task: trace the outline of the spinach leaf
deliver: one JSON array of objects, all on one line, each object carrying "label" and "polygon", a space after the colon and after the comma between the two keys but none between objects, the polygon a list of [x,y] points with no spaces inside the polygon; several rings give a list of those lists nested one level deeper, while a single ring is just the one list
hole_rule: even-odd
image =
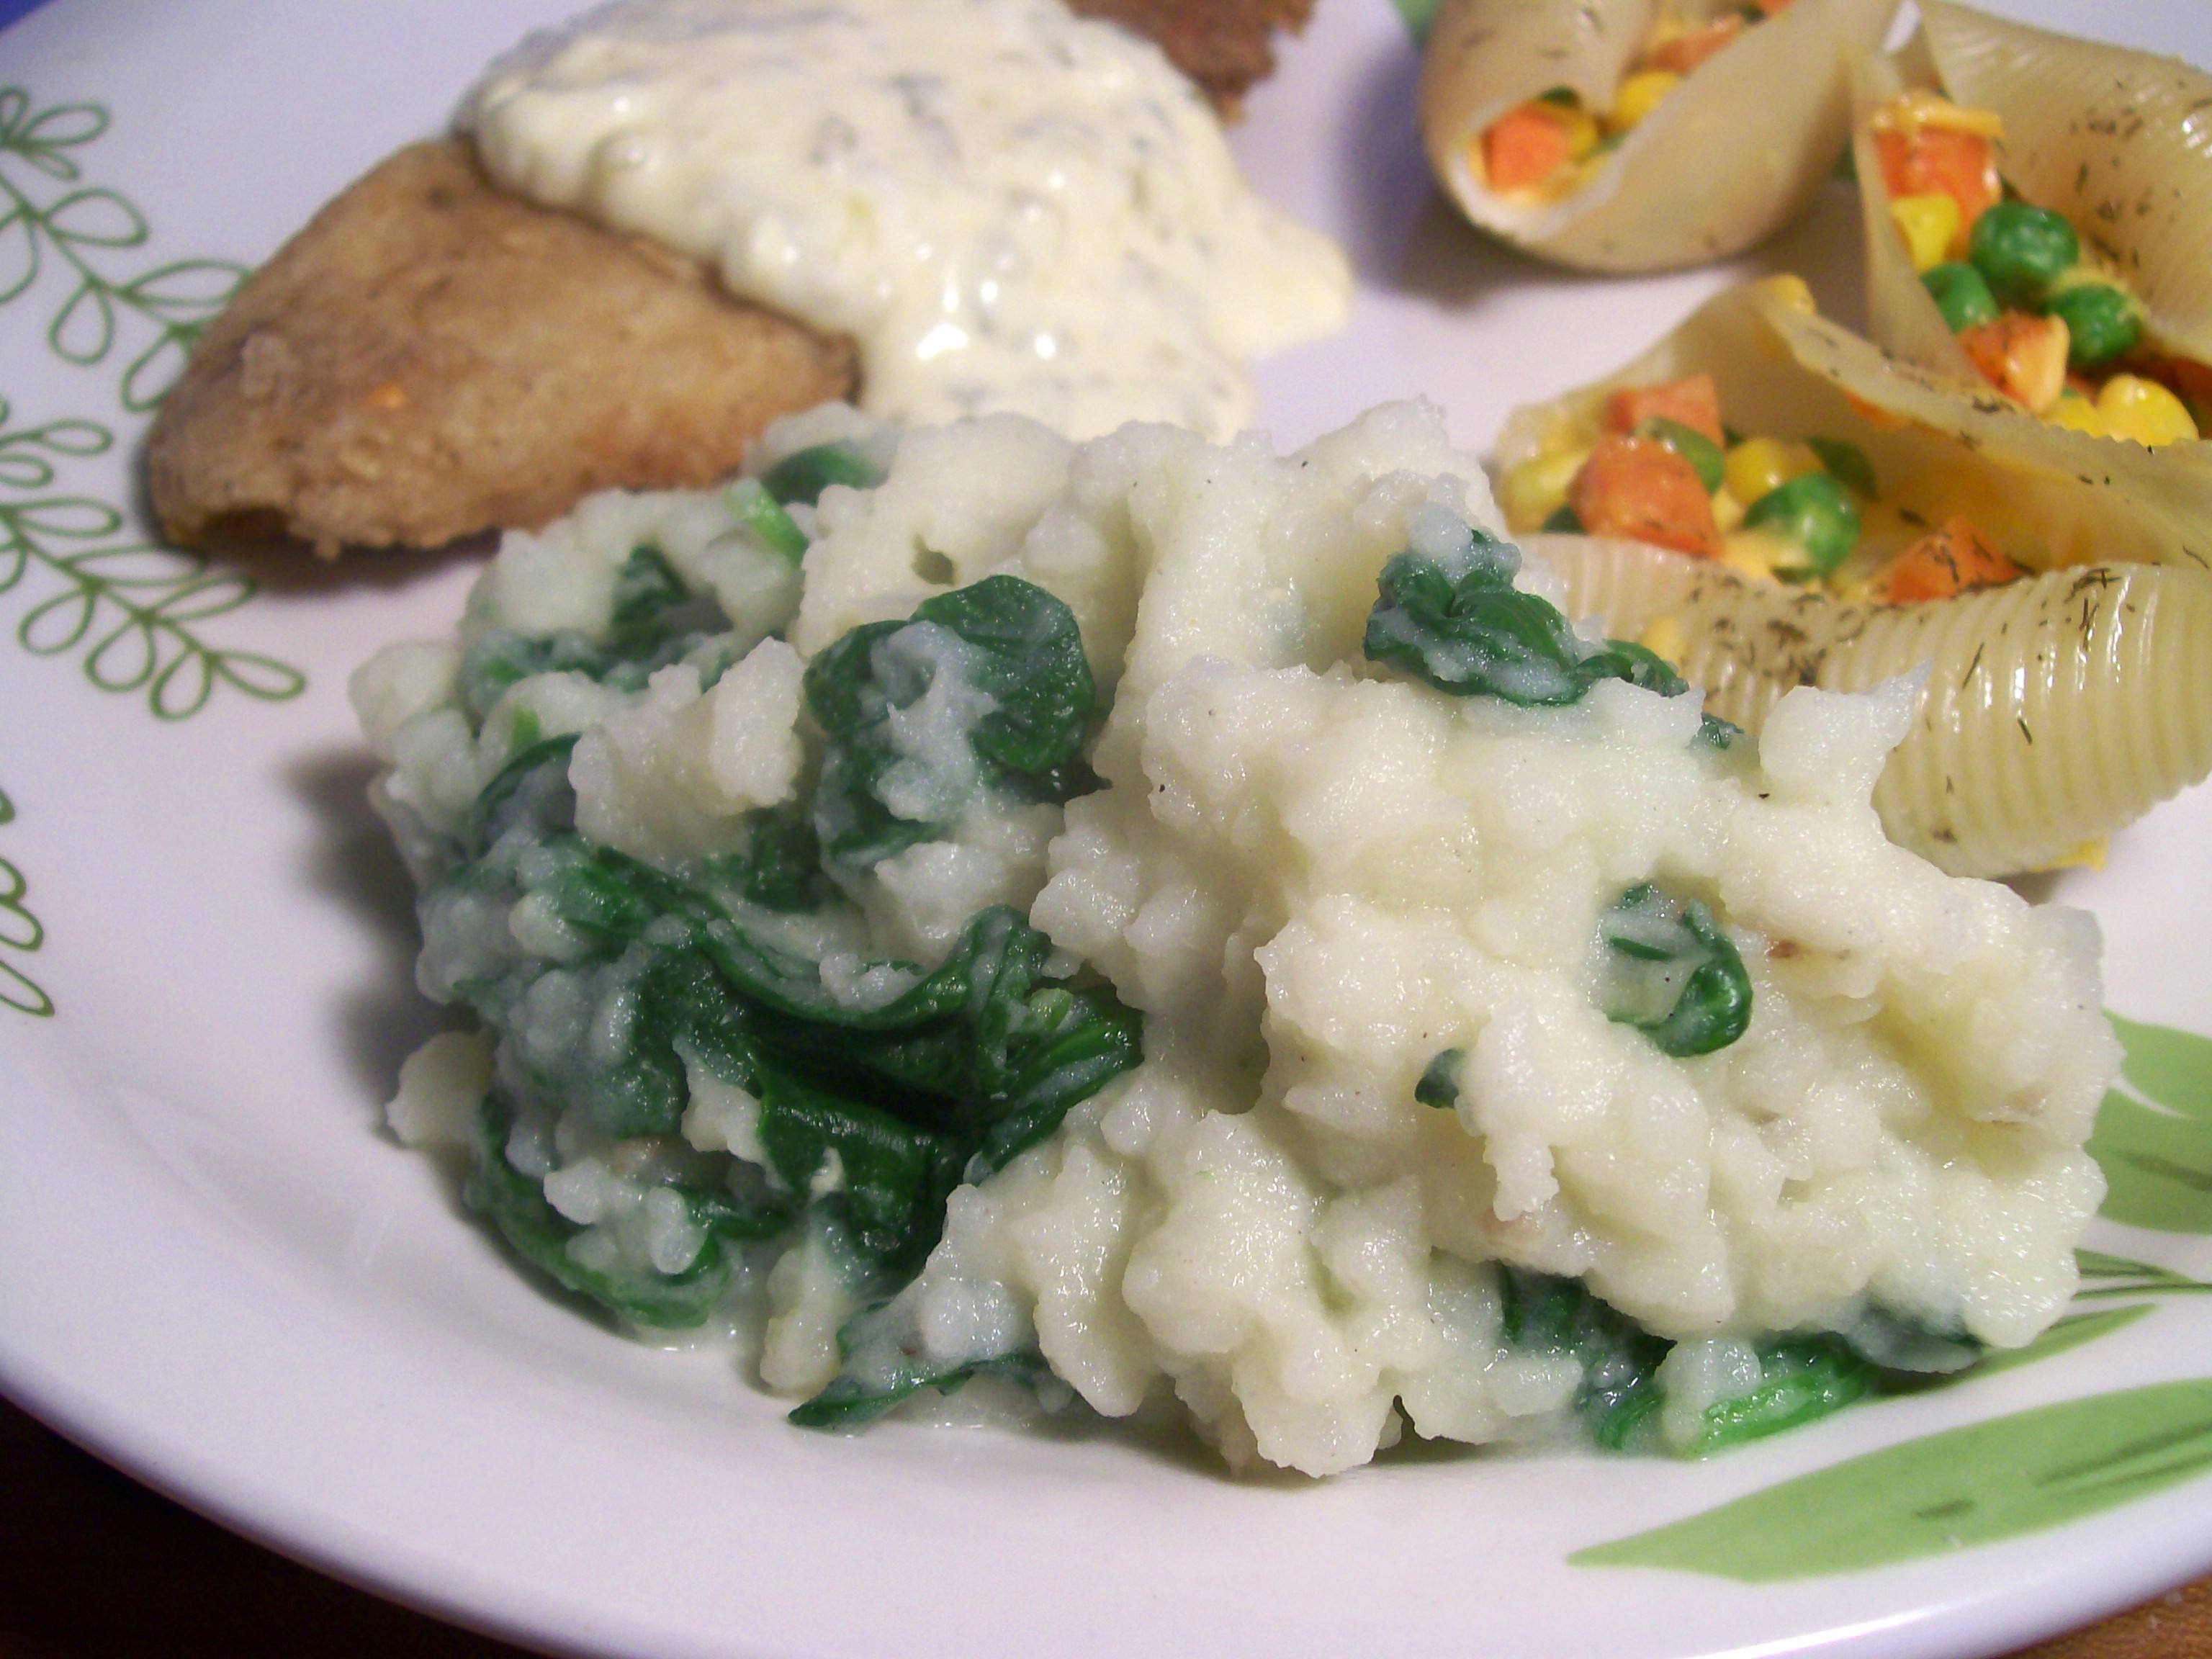
[{"label": "spinach leaf", "polygon": [[768,494],[779,504],[801,503],[814,507],[824,489],[834,483],[863,489],[874,488],[883,481],[884,472],[855,445],[843,441],[807,447],[793,453],[777,464],[761,481]]},{"label": "spinach leaf", "polygon": [[744,479],[730,486],[724,497],[738,521],[768,548],[797,565],[802,559],[810,544],[806,535],[786,511],[783,505],[757,480]]},{"label": "spinach leaf", "polygon": [[487,1215],[519,1254],[567,1289],[593,1297],[623,1317],[649,1328],[686,1328],[701,1325],[727,1289],[732,1267],[719,1232],[712,1227],[693,1261],[675,1275],[630,1270],[604,1271],[586,1266],[569,1252],[568,1243],[584,1230],[561,1215],[544,1197],[542,1182],[512,1166],[505,1150],[514,1119],[511,1108],[495,1092],[487,1096],[480,1111],[471,1172],[463,1196],[470,1207]]},{"label": "spinach leaf", "polygon": [[479,857],[511,829],[521,823],[544,832],[562,833],[574,829],[574,794],[568,781],[567,770],[577,738],[569,734],[536,742],[516,753],[482,789],[471,806],[464,831],[464,844],[472,856]]},{"label": "spinach leaf", "polygon": [[613,1017],[603,1013],[569,1049],[556,1073],[533,1073],[532,1081],[543,1097],[580,1109],[600,1133],[611,1139],[678,1133],[690,1097],[685,1050],[720,1075],[741,1081],[752,1067],[754,1050],[745,1008],[732,998],[708,959],[694,950],[659,951],[633,945],[614,969],[627,983],[597,1000]]},{"label": "spinach leaf", "polygon": [[971,918],[944,963],[891,1000],[871,1007],[841,1001],[823,986],[817,967],[757,939],[708,894],[626,855],[576,842],[542,890],[568,925],[593,938],[696,949],[737,992],[785,1018],[754,1021],[750,1039],[805,1062],[865,1067],[893,1082],[962,1103],[959,1124],[994,1169],[1053,1131],[1068,1108],[1141,1060],[1141,1019],[1104,989],[1064,988],[1044,975],[1051,943],[1009,907],[991,907]]},{"label": "spinach leaf", "polygon": [[653,672],[676,661],[704,640],[731,627],[712,592],[690,593],[662,553],[647,545],[633,550],[617,575],[608,629],[603,641],[569,628],[543,635],[526,635],[503,628],[486,631],[465,652],[459,676],[463,701],[479,724],[509,688],[522,679],[552,672],[574,672],[624,690],[641,690]]},{"label": "spinach leaf", "polygon": [[1440,1051],[1428,1064],[1416,1085],[1415,1097],[1418,1103],[1443,1109],[1455,1109],[1461,1092],[1456,1076],[1457,1068],[1464,1058],[1464,1050],[1455,1047]]},{"label": "spinach leaf", "polygon": [[525,635],[509,629],[493,629],[478,637],[464,653],[459,680],[463,700],[474,722],[480,724],[509,688],[523,679],[555,672],[576,672],[603,680],[613,665],[609,657],[588,636],[576,629],[563,629],[542,636]]},{"label": "spinach leaf", "polygon": [[1580,700],[1590,684],[1580,667],[1584,652],[1563,614],[1545,600],[1512,586],[1521,562],[1518,549],[1472,529],[1464,554],[1442,561],[1408,550],[1392,556],[1380,572],[1378,599],[1366,624],[1363,649],[1370,659],[1392,665],[1438,689],[1458,696],[1492,695],[1522,707],[1565,705]]},{"label": "spinach leaf", "polygon": [[852,630],[810,663],[804,683],[809,708],[828,738],[814,808],[814,825],[826,854],[846,869],[860,872],[921,841],[934,839],[969,802],[990,790],[1007,790],[1030,799],[1063,800],[1097,785],[1079,754],[1096,703],[1096,690],[1074,616],[1057,597],[1016,577],[999,575],[922,603],[908,623],[874,623]]},{"label": "spinach leaf", "polygon": [[958,1142],[812,1085],[775,1066],[763,1064],[756,1069],[761,1109],[759,1133],[775,1173],[787,1190],[804,1195],[826,1170],[835,1176],[834,1201],[853,1244],[871,1262],[913,1272],[942,1232],[945,1203],[960,1179],[963,1159]]},{"label": "spinach leaf", "polygon": [[[1636,1450],[1654,1445],[1664,1395],[1656,1377],[1661,1363],[1675,1346],[1603,1302],[1581,1281],[1509,1267],[1500,1268],[1504,1339],[1513,1348],[1572,1355],[1584,1368],[1575,1407],[1594,1442],[1607,1450]],[[1683,1455],[1699,1456],[1801,1425],[1833,1412],[1883,1385],[1882,1372],[1841,1337],[1826,1334],[1780,1339],[1759,1348],[1761,1379],[1747,1394],[1708,1406],[1691,1441],[1670,1449]]]},{"label": "spinach leaf", "polygon": [[[799,1427],[819,1429],[857,1428],[879,1417],[927,1386],[949,1395],[977,1376],[991,1375],[1033,1389],[1051,1376],[1048,1366],[1039,1354],[1018,1353],[944,1367],[930,1366],[911,1353],[902,1356],[908,1362],[882,1375],[863,1375],[851,1369],[843,1370],[823,1390],[787,1413],[787,1420]],[[849,1346],[846,1333],[840,1333],[841,1346]]]},{"label": "spinach leaf", "polygon": [[788,805],[753,814],[749,822],[748,844],[743,854],[721,855],[706,861],[702,880],[708,891],[732,894],[747,903],[781,913],[811,913],[832,901],[836,890],[821,867],[821,848],[809,814]]},{"label": "spinach leaf", "polygon": [[1583,1375],[1574,1407],[1595,1441],[1607,1449],[1621,1450],[1640,1439],[1663,1403],[1654,1376],[1671,1346],[1603,1301],[1577,1280],[1511,1267],[1500,1267],[1504,1338],[1512,1348],[1569,1354],[1582,1363]]},{"label": "spinach leaf", "polygon": [[[1385,562],[1378,580],[1379,596],[1365,626],[1364,653],[1454,696],[1494,696],[1522,708],[1576,703],[1599,681],[1615,678],[1666,696],[1679,696],[1691,688],[1666,660],[1641,645],[1615,640],[1591,648],[1577,635],[1564,614],[1543,599],[1512,586],[1522,562],[1518,549],[1470,527],[1463,550],[1443,557],[1407,550]],[[1707,714],[1701,726],[1700,739],[1724,750],[1744,734],[1728,722]]]},{"label": "spinach leaf", "polygon": [[1684,1455],[1698,1456],[1792,1428],[1826,1416],[1865,1395],[1875,1382],[1874,1368],[1838,1339],[1823,1336],[1785,1340],[1759,1350],[1761,1380],[1748,1394],[1714,1403],[1705,1410],[1694,1438],[1677,1449]]},{"label": "spinach leaf", "polygon": [[1610,971],[1606,1011],[1609,1018],[1644,1030],[1664,1053],[1675,1057],[1699,1056],[1727,1047],[1742,1036],[1752,1018],[1753,989],[1740,954],[1701,902],[1682,903],[1648,883],[1627,890],[1600,921]]}]

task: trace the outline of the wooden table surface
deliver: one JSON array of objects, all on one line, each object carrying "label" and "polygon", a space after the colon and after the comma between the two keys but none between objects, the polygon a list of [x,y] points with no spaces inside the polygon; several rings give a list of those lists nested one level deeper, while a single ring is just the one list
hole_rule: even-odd
[{"label": "wooden table surface", "polygon": [[[322,1577],[209,1523],[89,1456],[0,1400],[0,1659],[259,1659],[259,1656],[328,1656],[341,1659],[522,1659],[522,1650],[447,1626]],[[2212,1577],[2104,1624],[2028,1650],[2026,1659],[2212,1659]]]}]

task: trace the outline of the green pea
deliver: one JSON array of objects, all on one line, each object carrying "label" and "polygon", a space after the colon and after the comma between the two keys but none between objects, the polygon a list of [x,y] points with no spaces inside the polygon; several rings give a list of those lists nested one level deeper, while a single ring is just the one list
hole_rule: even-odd
[{"label": "green pea", "polygon": [[1579,94],[1572,88],[1563,86],[1554,86],[1538,94],[1538,101],[1568,109],[1578,109],[1582,106]]},{"label": "green pea", "polygon": [[2079,261],[2079,242],[2074,229],[2061,215],[2022,202],[2002,202],[1991,206],[1977,219],[1969,239],[1970,258],[1999,301],[2010,305],[2033,305],[2049,287]]},{"label": "green pea", "polygon": [[1877,496],[1875,476],[1871,461],[1863,450],[1849,441],[1822,437],[1811,437],[1805,441],[1818,457],[1826,471],[1863,498],[1872,500]]},{"label": "green pea", "polygon": [[2045,302],[2045,313],[2062,319],[2069,331],[2069,363],[2075,368],[2094,368],[2124,355],[2135,346],[2142,333],[2140,313],[2129,296],[2116,288],[2103,283],[2084,283],[2055,294]]},{"label": "green pea", "polygon": [[1923,274],[1922,280],[1954,334],[1994,320],[2000,309],[1986,280],[1972,264],[1959,262],[1948,262],[1936,265]]},{"label": "green pea", "polygon": [[1721,447],[1703,434],[1682,423],[1664,416],[1650,416],[1638,424],[1634,435],[1655,440],[1687,460],[1697,472],[1709,495],[1721,489],[1724,476],[1725,457]]},{"label": "green pea", "polygon": [[1584,527],[1574,508],[1570,505],[1563,505],[1553,512],[1542,523],[1540,529],[1542,532],[1582,534]]},{"label": "green pea", "polygon": [[1746,526],[1770,528],[1802,552],[1802,561],[1776,566],[1776,574],[1798,580],[1814,580],[1829,574],[1843,562],[1856,544],[1860,532],[1859,514],[1848,490],[1831,474],[1822,471],[1803,474],[1771,490],[1750,507],[1743,521]]}]

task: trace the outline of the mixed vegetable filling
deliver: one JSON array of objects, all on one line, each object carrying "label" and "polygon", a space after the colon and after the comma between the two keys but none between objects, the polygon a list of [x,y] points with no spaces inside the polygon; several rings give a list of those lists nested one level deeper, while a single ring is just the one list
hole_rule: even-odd
[{"label": "mixed vegetable filling", "polygon": [[1873,465],[1863,451],[1845,441],[1818,437],[1789,441],[1736,433],[1723,425],[1717,386],[1708,374],[1658,385],[1616,390],[1605,399],[1595,439],[1563,424],[1542,452],[1510,469],[1501,481],[1500,501],[1515,532],[1563,532],[1640,541],[1722,563],[1753,578],[1821,589],[1843,598],[1911,604],[2008,582],[2026,574],[1961,515],[1936,525],[1881,499]]},{"label": "mixed vegetable filling", "polygon": [[1589,184],[1612,153],[1695,69],[1740,37],[1745,29],[1782,10],[1790,0],[1751,0],[1704,21],[1689,21],[1671,9],[1664,9],[1617,89],[1609,109],[1589,110],[1572,88],[1557,87],[1506,112],[1489,125],[1470,145],[1470,162],[1477,176],[1497,195],[1537,203],[1562,199]]},{"label": "mixed vegetable filling", "polygon": [[[424,983],[472,1009],[497,1040],[491,1085],[477,1112],[466,1196],[526,1261],[637,1327],[686,1329],[714,1320],[757,1268],[834,1284],[842,1369],[792,1416],[809,1427],[865,1422],[915,1392],[990,1375],[1066,1396],[1033,1348],[985,1346],[954,1363],[924,1359],[908,1289],[943,1236],[949,1198],[1053,1134],[1072,1108],[1142,1060],[1143,1024],[1104,981],[1001,902],[976,911],[937,966],[870,957],[860,902],[879,866],[975,813],[1056,804],[1099,787],[1082,756],[1103,714],[1073,612],[1047,590],[1005,574],[927,599],[907,618],[856,628],[805,665],[802,687],[813,763],[800,799],[751,813],[737,851],[647,860],[580,831],[576,732],[543,736],[530,690],[554,680],[642,694],[659,670],[684,668],[708,691],[742,659],[712,594],[690,591],[656,548],[638,546],[619,572],[611,624],[599,635],[483,631],[462,659],[459,696],[470,733],[506,732],[507,756],[459,823],[419,857]],[[1704,1453],[1832,1411],[1897,1372],[1956,1369],[1979,1352],[1970,1341],[1908,1332],[1874,1310],[1849,1333],[1673,1343],[1649,1334],[1576,1281],[1492,1266],[1508,1350],[1580,1363],[1573,1414],[1601,1445]],[[1369,661],[1455,696],[1557,708],[1615,678],[1668,696],[1686,689],[1664,661],[1638,645],[1583,641],[1553,605],[1516,587],[1517,550],[1470,529],[1389,560],[1364,635]],[[1753,990],[1739,949],[1705,902],[1649,882],[1623,890],[1592,939],[1605,1012],[1676,1058],[1715,1054],[1748,1029]],[[796,560],[812,519],[788,509],[833,483],[868,488],[876,476],[853,451],[808,451],[725,494],[732,515],[765,550]],[[1449,1110],[1459,1097],[1459,1051],[1445,1050],[1422,1077],[1417,1100]],[[1693,740],[1729,766],[1751,752],[1741,732],[1709,717]]]},{"label": "mixed vegetable filling", "polygon": [[1893,222],[1927,289],[1970,361],[1992,386],[2041,417],[2085,434],[2155,445],[2198,438],[2202,421],[2212,410],[2212,369],[2159,351],[2146,337],[2142,306],[2112,265],[2085,250],[2074,226],[2057,212],[2007,196],[1995,163],[2002,126],[1994,112],[1960,106],[1930,91],[1915,88],[1875,112],[1869,121]]}]

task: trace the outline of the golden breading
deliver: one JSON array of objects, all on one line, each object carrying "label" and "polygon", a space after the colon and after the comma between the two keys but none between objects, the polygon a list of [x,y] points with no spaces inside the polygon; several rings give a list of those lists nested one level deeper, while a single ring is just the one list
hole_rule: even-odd
[{"label": "golden breading", "polygon": [[541,526],[596,489],[703,486],[734,470],[748,441],[773,418],[852,392],[853,346],[727,296],[696,263],[496,191],[460,140],[403,149],[339,195],[252,277],[205,335],[153,426],[146,453],[152,502],[167,536],[181,545],[284,532],[331,556],[344,545],[431,547],[489,527]]},{"label": "golden breading", "polygon": [[1231,112],[1248,88],[1271,73],[1274,64],[1269,39],[1272,29],[1301,29],[1310,15],[1314,0],[1069,0],[1070,9],[1081,15],[1112,20],[1155,41],[1180,70],[1199,84],[1220,110]]}]

